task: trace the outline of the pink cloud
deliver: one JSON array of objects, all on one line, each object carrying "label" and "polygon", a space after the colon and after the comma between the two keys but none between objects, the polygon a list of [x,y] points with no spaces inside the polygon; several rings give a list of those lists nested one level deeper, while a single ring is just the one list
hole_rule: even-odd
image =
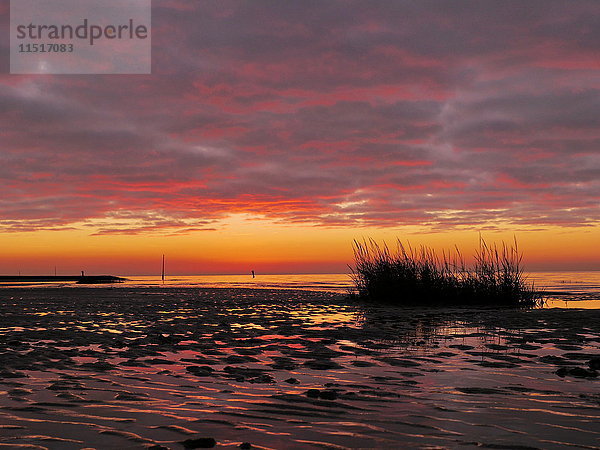
[{"label": "pink cloud", "polygon": [[172,233],[211,228],[214,221],[234,212],[258,214],[278,220],[335,226],[394,226],[413,223],[431,227],[483,227],[497,219],[514,224],[582,226],[598,223],[600,99],[597,58],[600,42],[597,1],[511,3],[488,1],[381,3],[369,9],[360,2],[249,2],[227,1],[194,3],[166,0],[154,4],[153,76],[0,76],[0,117],[2,121],[0,163],[3,194],[0,204],[0,228],[6,231],[72,226],[76,222],[111,219],[127,211],[128,225],[101,228],[100,233]]}]

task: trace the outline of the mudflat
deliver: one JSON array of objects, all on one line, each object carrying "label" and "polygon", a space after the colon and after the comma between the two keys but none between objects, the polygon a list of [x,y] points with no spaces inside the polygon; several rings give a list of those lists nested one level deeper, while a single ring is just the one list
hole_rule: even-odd
[{"label": "mudflat", "polygon": [[494,448],[525,448],[600,447],[600,310],[560,309],[519,310],[469,309],[406,309],[358,304],[333,293],[296,290],[241,289],[68,287],[64,288],[0,289],[0,447],[65,449],[192,448],[199,446],[270,448],[403,448],[407,447]]}]

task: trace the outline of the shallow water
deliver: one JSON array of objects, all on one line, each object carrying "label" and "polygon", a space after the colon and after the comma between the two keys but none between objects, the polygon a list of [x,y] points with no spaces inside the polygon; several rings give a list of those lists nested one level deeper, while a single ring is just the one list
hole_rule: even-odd
[{"label": "shallow water", "polygon": [[168,448],[183,448],[178,442],[197,437],[213,437],[222,446],[237,447],[242,441],[264,448],[359,447],[426,447],[525,446],[537,448],[600,447],[600,380],[556,375],[561,367],[585,367],[592,355],[600,355],[600,310],[555,309],[520,311],[448,309],[396,309],[349,303],[332,293],[277,290],[107,287],[60,289],[4,289],[0,291],[0,444],[39,446],[30,448],[144,448],[156,442]]},{"label": "shallow water", "polygon": [[[150,287],[171,288],[233,288],[266,289],[298,289],[345,294],[353,290],[353,284],[349,274],[295,274],[279,275],[259,274],[254,278],[248,275],[207,275],[185,276],[169,276],[163,281],[158,276],[128,276],[125,282],[111,285],[115,288],[146,288]],[[545,307],[576,308],[600,308],[600,271],[589,271],[587,272],[532,272],[527,275],[527,280],[534,283],[535,288],[547,293]],[[76,288],[81,286],[74,282],[66,283],[34,283],[26,284],[14,283],[0,283],[0,287],[28,287],[33,288],[62,287]],[[95,287],[105,287],[103,284]]]}]

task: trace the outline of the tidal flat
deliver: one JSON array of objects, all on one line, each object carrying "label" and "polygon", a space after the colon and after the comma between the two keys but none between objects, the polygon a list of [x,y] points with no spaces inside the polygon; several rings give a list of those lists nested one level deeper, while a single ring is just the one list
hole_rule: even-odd
[{"label": "tidal flat", "polygon": [[216,443],[216,448],[322,448],[531,448],[600,448],[600,309],[525,309],[403,308],[370,305],[352,301],[339,294],[299,290],[148,287],[71,287],[67,288],[5,288],[0,290],[0,447],[42,449],[116,449],[159,448],[180,449]]}]

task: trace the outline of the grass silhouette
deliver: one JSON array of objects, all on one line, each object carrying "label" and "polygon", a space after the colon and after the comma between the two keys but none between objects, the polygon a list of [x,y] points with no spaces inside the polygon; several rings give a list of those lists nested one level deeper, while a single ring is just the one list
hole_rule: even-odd
[{"label": "grass silhouette", "polygon": [[398,240],[396,252],[391,252],[386,244],[380,245],[372,239],[354,242],[354,265],[351,275],[360,299],[399,305],[422,306],[478,305],[514,307],[531,307],[540,305],[542,301],[541,295],[535,291],[533,285],[526,282],[522,266],[522,256],[519,252],[516,239],[511,247],[503,243],[500,248],[496,245],[490,247],[482,238],[472,266],[467,267],[460,251],[456,246],[454,252],[443,252],[441,258],[432,248],[425,246],[414,249]]}]

